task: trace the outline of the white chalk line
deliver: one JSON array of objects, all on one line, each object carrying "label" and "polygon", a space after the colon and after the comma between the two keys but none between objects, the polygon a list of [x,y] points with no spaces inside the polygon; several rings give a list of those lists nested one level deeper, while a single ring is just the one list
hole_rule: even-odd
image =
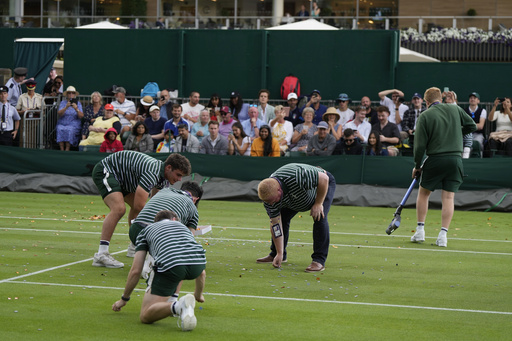
[{"label": "white chalk line", "polygon": [[[309,299],[286,297],[274,297],[250,295],[229,294],[219,293],[205,292],[205,296],[217,296],[252,299],[262,299],[288,301],[315,303],[326,303],[337,304],[354,305],[371,306],[397,308],[408,309],[433,310],[455,312],[474,313],[487,314],[508,315],[512,315],[512,312],[479,310],[471,309],[449,308],[423,306],[403,305],[379,303],[342,301],[331,300]],[[98,286],[55,283],[33,282],[7,280],[7,283],[26,284],[32,285],[55,286],[77,288],[95,289],[124,290],[124,288],[118,287],[112,287]],[[139,292],[143,292],[146,290],[137,288],[133,290]],[[183,291],[182,294],[187,293],[193,293]]]}]

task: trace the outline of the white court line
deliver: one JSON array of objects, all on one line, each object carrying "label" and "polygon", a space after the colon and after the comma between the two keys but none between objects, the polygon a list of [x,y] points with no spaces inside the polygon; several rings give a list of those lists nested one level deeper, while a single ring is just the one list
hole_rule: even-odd
[{"label": "white court line", "polygon": [[[506,315],[512,315],[512,312],[494,311],[481,310],[452,308],[434,307],[424,306],[402,305],[380,303],[360,302],[340,301],[328,300],[308,299],[288,297],[271,297],[265,296],[245,295],[218,293],[204,292],[205,295],[239,298],[264,299],[285,301],[325,303],[338,304],[355,305],[372,306],[398,308],[413,309],[432,310],[457,312],[491,314]],[[92,289],[100,289],[123,290],[125,288],[115,287],[95,286],[53,283],[33,282],[19,281],[9,280],[8,283],[39,285],[51,286],[74,287]],[[139,288],[133,290],[142,292],[146,289],[137,289]],[[193,293],[183,291],[182,293]]]},{"label": "white court line", "polygon": [[[387,249],[396,250],[417,251],[440,252],[460,253],[477,254],[497,255],[512,256],[512,253],[489,252],[481,251],[474,251],[454,250],[442,248],[429,249],[419,248],[408,248],[403,246],[399,247],[379,246],[375,246],[359,244],[330,244],[331,246],[342,247],[350,247],[376,249]],[[0,228],[0,230],[12,230],[31,231],[40,232],[63,233],[69,233],[100,234],[100,231],[96,232],[78,231],[54,230],[26,229],[22,228]],[[208,240],[225,241],[247,242],[260,243],[270,243],[270,240],[252,240],[246,239],[224,238],[218,238],[203,236],[197,236],[197,238]],[[311,245],[314,243],[308,242],[297,242],[289,241],[288,245]],[[126,233],[115,233],[115,235],[123,236],[129,235]]]}]

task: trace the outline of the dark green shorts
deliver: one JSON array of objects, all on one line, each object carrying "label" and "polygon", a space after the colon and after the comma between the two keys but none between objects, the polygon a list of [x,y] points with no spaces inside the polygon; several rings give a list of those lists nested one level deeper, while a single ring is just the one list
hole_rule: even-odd
[{"label": "dark green shorts", "polygon": [[190,265],[176,266],[165,272],[161,272],[153,271],[148,282],[151,288],[151,294],[165,297],[172,296],[176,291],[178,284],[183,280],[193,280],[200,276],[202,272],[205,268],[205,264],[201,264],[199,265]]},{"label": "dark green shorts", "polygon": [[135,246],[137,237],[139,234],[147,225],[143,225],[139,223],[134,223],[130,225],[129,232],[129,237],[131,241]]},{"label": "dark green shorts", "polygon": [[429,156],[423,165],[420,185],[426,189],[433,191],[436,189],[442,189],[451,192],[457,192],[463,181],[463,169],[462,158],[459,156]]},{"label": "dark green shorts", "polygon": [[114,192],[120,192],[124,194],[121,187],[119,183],[114,176],[106,171],[101,163],[97,163],[94,168],[92,173],[92,177],[94,182],[98,189],[103,199],[108,195]]}]

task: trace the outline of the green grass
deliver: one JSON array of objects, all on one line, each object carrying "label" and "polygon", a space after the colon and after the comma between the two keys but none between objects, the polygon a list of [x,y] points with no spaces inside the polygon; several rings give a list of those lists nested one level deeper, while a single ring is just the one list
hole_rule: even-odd
[{"label": "green grass", "polygon": [[[200,224],[213,224],[213,231],[197,239],[207,251],[206,303],[196,305],[197,327],[192,333],[183,333],[176,327],[176,318],[165,319],[152,325],[143,325],[138,318],[145,282],[141,281],[129,304],[117,314],[110,307],[121,295],[131,261],[124,252],[128,244],[128,227],[125,220],[117,226],[110,252],[119,252],[116,258],[126,263],[122,270],[91,267],[91,256],[96,252],[103,215],[109,212],[100,197],[0,192],[0,336],[2,340],[129,340],[145,338],[149,340],[187,339],[230,340],[316,340],[320,339],[389,340],[405,339],[430,340],[509,340],[512,327],[511,243],[512,233],[510,215],[504,213],[456,212],[448,237],[448,249],[434,246],[441,218],[440,211],[430,210],[426,226],[427,240],[422,244],[409,243],[415,224],[415,211],[407,209],[402,212],[402,225],[391,237],[384,234],[395,209],[332,206],[329,216],[331,231],[331,248],[325,271],[319,274],[304,273],[312,252],[311,219],[308,212],[299,214],[293,221],[288,250],[288,262],[279,270],[269,265],[255,264],[255,259],[268,253],[270,238],[268,219],[260,203],[200,201]],[[193,281],[184,283],[182,292],[193,291]]]}]

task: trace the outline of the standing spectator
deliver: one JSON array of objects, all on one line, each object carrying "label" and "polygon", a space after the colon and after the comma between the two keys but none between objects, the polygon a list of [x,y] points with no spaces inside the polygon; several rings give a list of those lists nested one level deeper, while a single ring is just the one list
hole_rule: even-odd
[{"label": "standing spectator", "polygon": [[177,152],[183,152],[198,153],[199,151],[200,143],[197,138],[190,133],[186,124],[181,124],[178,126],[179,136],[176,137],[174,151]]},{"label": "standing spectator", "polygon": [[60,103],[58,111],[58,118],[56,127],[57,139],[61,151],[69,151],[72,144],[75,147],[78,143],[81,130],[81,122],[84,115],[82,111],[82,105],[75,96],[79,95],[74,86],[68,86],[64,94],[66,98]]},{"label": "standing spectator", "polygon": [[477,141],[480,148],[479,152],[481,156],[482,155],[484,139],[484,131],[483,129],[486,121],[487,115],[486,109],[479,105],[480,101],[480,95],[476,92],[474,92],[469,95],[469,107],[465,109],[466,113],[473,119],[477,126],[477,130],[473,134],[473,141]]},{"label": "standing spectator", "polygon": [[254,139],[251,146],[251,156],[256,157],[268,157],[266,156],[274,157],[278,157],[281,155],[278,141],[274,138],[272,136],[270,127],[267,125],[262,125],[260,128],[260,134],[258,138]]},{"label": "standing spectator", "polygon": [[296,14],[297,17],[301,17],[300,21],[301,20],[306,20],[303,18],[308,17],[309,17],[309,11],[306,10],[306,6],[303,4],[302,3],[300,11]]},{"label": "standing spectator", "polygon": [[155,23],[155,27],[159,29],[165,29],[165,21],[163,17],[161,17],[157,19]]},{"label": "standing spectator", "polygon": [[272,137],[278,141],[282,156],[288,150],[293,134],[293,126],[291,122],[285,120],[286,114],[283,105],[279,105],[274,108],[276,116],[276,118],[271,121],[272,133]]},{"label": "standing spectator", "polygon": [[163,141],[159,143],[156,149],[156,153],[170,153],[174,151],[174,147],[175,143],[173,136],[172,131],[168,129],[164,133],[164,139]]},{"label": "standing spectator", "polygon": [[325,121],[328,125],[328,133],[334,137],[337,143],[339,143],[342,136],[342,124],[339,123],[340,119],[340,115],[337,110],[333,107],[329,107],[323,116],[323,121]]},{"label": "standing spectator", "polygon": [[225,106],[220,110],[221,120],[219,126],[219,133],[223,136],[227,138],[232,131],[232,127],[235,122],[236,122],[232,117],[229,106]]},{"label": "standing spectator", "polygon": [[318,1],[313,1],[312,4],[312,8],[311,17],[314,18],[318,18],[320,15],[321,10],[318,5],[317,2]]},{"label": "standing spectator", "polygon": [[308,107],[303,110],[302,115],[304,119],[304,123],[297,125],[294,129],[294,133],[292,137],[292,143],[294,146],[290,151],[298,151],[306,153],[307,148],[309,140],[314,136],[317,131],[317,126],[313,123],[314,109],[309,107]]},{"label": "standing spectator", "polygon": [[309,156],[328,156],[332,154],[336,146],[336,140],[334,136],[330,134],[328,134],[329,126],[324,120],[317,125],[318,130],[318,134],[314,135],[308,142],[306,154]]},{"label": "standing spectator", "polygon": [[322,121],[323,114],[326,112],[327,109],[328,108],[320,103],[321,99],[321,95],[319,90],[313,90],[307,102],[304,107],[301,108],[301,112],[303,112],[305,108],[309,107],[313,109],[314,111],[313,124],[317,124]]},{"label": "standing spectator", "polygon": [[129,132],[132,127],[132,123],[130,121],[135,119],[135,113],[136,111],[135,104],[133,101],[126,99],[126,89],[123,87],[118,87],[112,92],[114,92],[116,100],[111,103],[114,107],[114,112],[120,119],[123,128],[121,134]]},{"label": "standing spectator", "polygon": [[[148,226],[142,230],[137,239],[137,247],[134,260],[129,273],[123,294],[119,300],[113,304],[112,309],[119,312],[128,302],[132,293],[139,281],[144,266],[144,262],[148,253],[153,256],[158,267],[153,273],[148,289],[144,296],[140,314],[141,322],[149,324],[172,315],[179,317],[182,331],[192,331],[197,326],[197,319],[194,313],[195,301],[204,302],[203,293],[206,275],[205,270],[206,259],[204,249],[196,241],[189,229],[177,220],[177,215],[170,211],[160,211],[155,218],[155,223]],[[182,297],[177,301],[172,301],[172,296],[180,285],[182,280],[195,280],[195,286],[194,295],[188,294]]]},{"label": "standing spectator", "polygon": [[[100,145],[104,139],[104,134],[111,128],[115,128],[119,135],[122,128],[120,121],[118,117],[114,115],[114,107],[110,104],[106,104],[105,107],[104,115],[97,117],[94,121],[92,125],[89,125],[89,132],[88,137],[80,142],[79,146],[94,145]],[[119,136],[116,137],[119,138]]]},{"label": "standing spectator", "polygon": [[291,219],[299,212],[310,210],[310,215],[313,219],[313,247],[312,262],[304,271],[309,272],[319,272],[324,270],[329,248],[329,230],[328,215],[333,199],[336,186],[335,178],[329,172],[314,166],[296,163],[290,163],[278,169],[266,179],[262,180],[258,186],[258,197],[264,202],[264,206],[270,219],[270,228],[272,240],[271,251],[267,256],[257,259],[257,263],[270,263],[277,268],[281,267],[281,263],[287,260],[287,254],[286,250],[288,239]]},{"label": "standing spectator", "polygon": [[229,144],[228,145],[228,155],[236,155],[251,156],[251,145],[252,143],[250,137],[246,135],[241,124],[239,122],[235,122],[232,127],[232,133],[228,137]]},{"label": "standing spectator", "polygon": [[350,97],[346,94],[345,93],[341,93],[337,99],[338,107],[336,110],[337,112],[340,116],[340,118],[337,123],[341,124],[343,131],[345,128],[345,124],[350,121],[354,118],[354,111],[349,108],[348,106],[351,101]]},{"label": "standing spectator", "polygon": [[8,100],[11,105],[15,107],[17,106],[19,97],[22,95],[22,90],[21,85],[25,84],[28,80],[35,80],[32,78],[26,79],[27,72],[28,74],[28,69],[23,67],[19,67],[14,69],[14,76],[7,81],[5,85],[8,89]]},{"label": "standing spectator", "polygon": [[[511,100],[508,96],[502,99],[496,98],[489,114],[489,121],[496,121],[496,130],[490,134],[488,143],[491,150],[503,150],[507,156],[512,156],[512,108]],[[502,106],[501,111],[497,111],[497,107],[500,102]]]},{"label": "standing spectator", "polygon": [[230,101],[229,105],[232,115],[234,119],[240,122],[242,122],[250,118],[248,112],[249,108],[249,104],[245,103],[244,102],[239,92],[235,91],[233,91],[230,95]]},{"label": "standing spectator", "polygon": [[383,148],[379,138],[379,132],[375,131],[371,131],[368,138],[368,142],[366,148],[366,155],[373,156],[387,156],[389,155],[387,149]]},{"label": "standing spectator", "polygon": [[109,128],[105,134],[104,135],[104,140],[100,147],[100,152],[109,153],[113,153],[118,152],[123,150],[123,144],[117,139],[118,135],[118,132],[113,128]]},{"label": "standing spectator", "polygon": [[[407,105],[403,104],[404,98],[404,93],[397,89],[392,89],[379,92],[380,104],[388,107],[390,114],[389,118],[389,122],[397,125],[400,132],[401,127],[400,124],[403,118],[405,111],[408,110]],[[387,96],[391,93],[391,99]]]},{"label": "standing spectator", "polygon": [[209,121],[209,136],[203,139],[200,145],[200,153],[205,154],[227,155],[228,146],[228,142],[226,138],[219,134],[219,122],[215,121]]},{"label": "standing spectator", "polygon": [[148,153],[153,152],[154,148],[154,144],[150,134],[149,134],[147,126],[143,122],[139,121],[140,122],[136,122],[132,129],[132,131],[125,143],[124,148],[126,150],[137,151],[143,153]]},{"label": "standing spectator", "polygon": [[1,110],[0,141],[0,145],[13,146],[13,140],[15,139],[19,129],[20,117],[15,107],[10,104],[8,100],[9,90],[7,86],[0,86],[0,102]]},{"label": "standing spectator", "polygon": [[[201,111],[199,118],[199,121],[194,124],[191,129],[191,134],[197,138],[199,142],[200,143],[204,137],[209,136],[208,123],[210,119],[210,115],[209,112],[207,108],[206,108]],[[222,133],[221,128],[219,128],[221,135]]]},{"label": "standing spectator", "polygon": [[258,110],[258,114],[259,112],[258,118],[265,122],[267,124],[273,119],[275,118],[274,107],[268,104],[268,102],[270,95],[270,91],[266,89],[263,89],[259,91],[258,100],[259,98]]},{"label": "standing spectator", "polygon": [[[52,83],[52,85],[47,92],[45,87],[44,93],[44,97],[59,97],[63,92],[62,93],[63,87],[63,77],[58,75]],[[56,104],[56,100],[53,98],[47,98],[49,99],[45,99],[45,103],[48,105]]]},{"label": "standing spectator", "polygon": [[362,106],[358,106],[356,109],[354,120],[348,122],[345,126],[346,129],[350,128],[353,132],[355,137],[359,140],[360,143],[367,143],[368,137],[373,127],[365,120],[366,116],[366,108]]},{"label": "standing spectator", "polygon": [[[52,92],[52,90],[54,83],[57,78],[57,73],[56,69],[52,67],[49,73],[48,79],[43,88],[43,94],[46,96]],[[58,90],[61,90],[58,92],[62,93],[62,89],[61,88],[62,84],[60,84]]]},{"label": "standing spectator", "polygon": [[412,145],[414,140],[414,133],[417,120],[419,116],[425,109],[422,105],[423,103],[423,99],[419,93],[414,93],[411,101],[413,106],[406,111],[405,111],[403,119],[401,123],[401,130],[400,135],[402,141],[409,138],[409,144]]},{"label": "standing spectator", "polygon": [[182,117],[188,121],[190,126],[191,125],[197,122],[201,111],[205,108],[203,105],[199,104],[200,96],[199,92],[193,91],[189,97],[189,102],[182,104]]},{"label": "standing spectator", "polygon": [[[464,110],[457,106],[442,103],[442,95],[440,89],[432,87],[426,90],[424,97],[428,109],[419,116],[416,127],[414,150],[414,160],[415,166],[412,171],[412,178],[421,176],[416,205],[417,221],[416,233],[411,237],[411,241],[422,243],[425,239],[425,223],[430,195],[435,189],[442,188],[441,198],[442,204],[441,230],[436,241],[436,245],[447,248],[447,233],[454,213],[454,197],[463,181],[463,171],[461,155],[463,150],[463,135],[476,130],[476,124],[465,114]],[[428,158],[423,162],[425,153]]]},{"label": "standing spectator", "polygon": [[186,124],[188,128],[189,127],[190,127],[188,122],[184,119],[181,116],[182,111],[182,107],[178,104],[176,104],[176,103],[172,105],[172,118],[167,121],[164,126],[164,131],[170,129],[175,137],[179,135],[178,128],[179,124]]},{"label": "standing spectator", "polygon": [[366,121],[369,122],[372,126],[377,123],[378,123],[378,119],[376,110],[371,107],[371,101],[369,97],[367,96],[363,96],[360,104],[366,108]]},{"label": "standing spectator", "polygon": [[294,127],[299,124],[304,122],[300,111],[297,105],[298,103],[298,98],[296,93],[289,93],[287,97],[287,102],[289,106],[289,109],[288,114],[285,118],[286,120],[291,122],[293,126]]},{"label": "standing spectator", "polygon": [[116,226],[126,212],[126,203],[131,207],[128,216],[128,223],[135,219],[144,206],[150,193],[154,195],[161,189],[180,180],[191,173],[190,161],[180,154],[173,153],[163,162],[145,154],[132,151],[123,151],[109,155],[97,163],[93,170],[92,178],[105,203],[110,210],[103,222],[101,237],[98,252],[94,255],[93,266],[113,268],[119,268],[125,265],[114,259],[109,253],[109,245]]},{"label": "standing spectator", "polygon": [[152,138],[154,143],[154,150],[157,146],[163,139],[164,133],[164,127],[166,120],[160,116],[160,108],[156,105],[150,106],[150,117],[146,118],[144,122],[148,129],[148,131]]},{"label": "standing spectator", "polygon": [[96,91],[91,94],[91,99],[89,104],[85,107],[84,111],[84,115],[81,134],[82,136],[82,140],[86,140],[89,135],[89,126],[95,122],[98,117],[104,116],[103,98],[101,94],[97,91]]},{"label": "standing spectator", "polygon": [[400,133],[396,125],[388,121],[388,117],[390,116],[389,110],[387,106],[379,106],[377,109],[379,122],[372,127],[372,130],[378,131],[381,144],[382,143],[383,147],[387,149],[389,156],[398,156],[398,149],[394,146],[400,142]]},{"label": "standing spectator", "polygon": [[249,114],[249,119],[246,120],[241,122],[242,126],[244,129],[245,134],[247,135],[253,140],[258,137],[259,137],[259,129],[263,124],[264,126],[265,122],[259,119],[258,116],[258,111],[256,106],[255,105],[251,105],[248,112]]}]

